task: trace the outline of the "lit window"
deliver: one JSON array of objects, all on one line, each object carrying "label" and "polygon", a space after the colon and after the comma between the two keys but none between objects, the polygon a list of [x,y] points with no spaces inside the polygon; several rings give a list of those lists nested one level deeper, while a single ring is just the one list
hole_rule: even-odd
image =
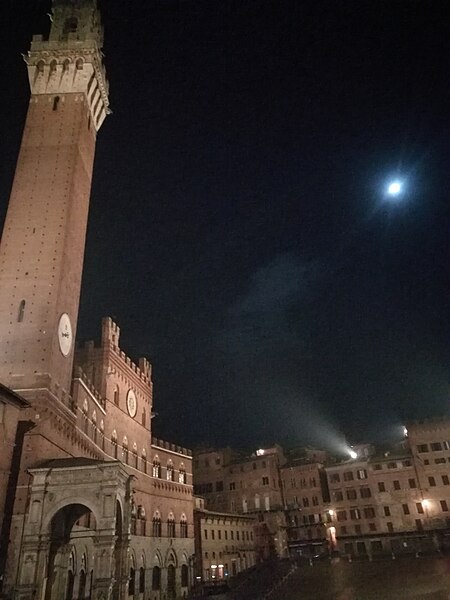
[{"label": "lit window", "polygon": [[178,478],[178,482],[182,484],[185,484],[187,480],[186,472],[183,465],[181,465],[179,471]]},{"label": "lit window", "polygon": [[158,458],[156,456],[153,461],[152,468],[152,476],[156,478],[161,478],[161,466]]},{"label": "lit window", "polygon": [[166,480],[169,481],[174,481],[174,468],[172,463],[170,462],[169,462],[166,467]]}]

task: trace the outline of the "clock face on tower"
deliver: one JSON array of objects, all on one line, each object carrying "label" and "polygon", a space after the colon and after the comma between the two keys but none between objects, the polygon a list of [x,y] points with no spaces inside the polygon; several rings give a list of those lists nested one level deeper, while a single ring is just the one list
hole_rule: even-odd
[{"label": "clock face on tower", "polygon": [[135,394],[133,390],[129,389],[128,391],[126,400],[128,413],[133,418],[135,417],[137,410],[137,402]]},{"label": "clock face on tower", "polygon": [[70,354],[72,346],[72,337],[73,337],[71,324],[70,319],[67,313],[63,313],[60,318],[58,326],[58,338],[60,350],[64,357],[66,357]]}]

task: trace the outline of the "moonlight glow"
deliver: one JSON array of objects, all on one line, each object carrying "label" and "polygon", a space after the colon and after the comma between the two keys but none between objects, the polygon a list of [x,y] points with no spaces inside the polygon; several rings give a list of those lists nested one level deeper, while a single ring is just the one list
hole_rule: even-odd
[{"label": "moonlight glow", "polygon": [[402,183],[399,181],[393,181],[388,185],[388,189],[387,190],[389,195],[392,196],[397,196],[401,193],[402,189]]}]

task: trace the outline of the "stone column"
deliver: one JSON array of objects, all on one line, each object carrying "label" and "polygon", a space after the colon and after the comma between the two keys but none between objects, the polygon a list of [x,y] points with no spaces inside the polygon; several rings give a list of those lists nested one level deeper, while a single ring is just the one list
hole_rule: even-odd
[{"label": "stone column", "polygon": [[21,555],[18,580],[16,587],[14,598],[18,600],[31,600],[45,598],[46,590],[48,582],[47,563],[49,555],[49,542],[48,535],[39,539],[25,542]]},{"label": "stone column", "polygon": [[[115,580],[114,574],[115,568],[115,558],[114,554],[115,542],[115,536],[113,535],[97,533],[94,542],[95,552],[94,582],[93,589],[93,600],[111,600],[113,597],[113,587]],[[122,596],[117,596],[117,598],[122,598]]]}]

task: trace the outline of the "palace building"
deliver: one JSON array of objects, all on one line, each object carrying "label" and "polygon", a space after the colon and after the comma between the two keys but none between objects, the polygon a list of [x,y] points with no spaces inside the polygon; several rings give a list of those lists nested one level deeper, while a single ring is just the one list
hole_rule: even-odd
[{"label": "palace building", "polygon": [[35,34],[26,58],[31,97],[0,247],[0,426],[2,443],[0,485],[0,593],[4,598],[53,600],[92,599],[172,599],[186,597],[193,575],[194,546],[192,464],[191,451],[152,436],[152,378],[150,361],[142,357],[136,365],[120,348],[120,328],[109,318],[103,319],[100,346],[90,342],[76,351],[75,341],[96,137],[109,111],[108,88],[102,53],[103,31],[96,0],[54,0],[49,38]]}]

